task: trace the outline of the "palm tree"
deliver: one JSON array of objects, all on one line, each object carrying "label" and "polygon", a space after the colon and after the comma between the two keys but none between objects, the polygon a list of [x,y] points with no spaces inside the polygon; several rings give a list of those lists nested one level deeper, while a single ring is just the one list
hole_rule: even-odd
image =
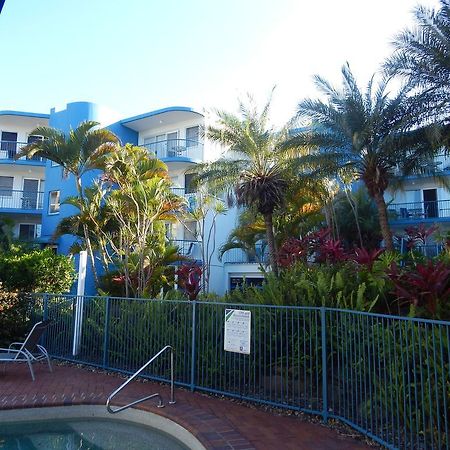
[{"label": "palm tree", "polygon": [[[96,128],[99,124],[93,121],[84,121],[76,129],[72,129],[67,135],[61,131],[50,127],[37,127],[29,134],[43,136],[42,140],[33,142],[22,148],[17,158],[24,156],[30,157],[37,155],[50,160],[62,166],[65,176],[74,175],[78,197],[81,203],[86,203],[82,181],[83,176],[86,172],[96,169],[103,169],[104,157],[115,149],[119,141],[116,135],[109,130]],[[90,259],[94,280],[98,287],[99,283],[89,232],[87,225],[83,223],[83,230],[84,238]]]},{"label": "palm tree", "polygon": [[387,92],[389,79],[381,80],[376,90],[373,89],[373,77],[365,93],[360,90],[347,63],[342,69],[343,81],[342,89],[336,89],[328,82],[319,76],[315,76],[315,84],[324,95],[327,101],[307,99],[300,102],[297,117],[308,120],[309,128],[296,134],[287,140],[285,146],[293,148],[308,146],[317,148],[317,154],[310,157],[335,165],[336,170],[343,168],[354,171],[355,177],[366,185],[370,197],[374,200],[378,210],[380,226],[385,245],[388,250],[393,250],[392,235],[389,226],[384,194],[399,168],[405,175],[420,171],[423,159],[434,157],[438,150],[435,126],[419,126],[418,119],[412,111],[407,88],[403,88],[395,95],[390,97]]},{"label": "palm tree", "polygon": [[410,87],[415,89],[416,105],[426,119],[431,113],[433,117],[448,119],[450,111],[450,0],[440,0],[441,8],[437,10],[426,8],[422,6],[417,6],[414,11],[416,27],[402,31],[394,40],[395,52],[385,63],[385,68],[388,73],[402,76],[406,79]]},{"label": "palm tree", "polygon": [[248,106],[240,102],[240,116],[222,111],[217,111],[218,121],[217,126],[210,126],[206,131],[207,138],[226,147],[226,152],[220,159],[214,162],[202,164],[195,168],[197,182],[206,185],[208,191],[215,193],[227,193],[230,200],[235,201],[241,206],[253,207],[263,216],[269,253],[270,264],[273,272],[278,274],[277,253],[274,231],[273,217],[275,212],[284,205],[286,194],[290,185],[297,177],[296,167],[297,157],[290,149],[281,149],[280,144],[286,140],[289,130],[287,126],[277,132],[269,126],[269,119],[270,99],[260,113],[250,100]]}]

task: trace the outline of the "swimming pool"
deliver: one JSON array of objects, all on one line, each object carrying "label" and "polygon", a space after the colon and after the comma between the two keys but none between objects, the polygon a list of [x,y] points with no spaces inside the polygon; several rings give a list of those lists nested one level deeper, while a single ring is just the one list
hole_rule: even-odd
[{"label": "swimming pool", "polygon": [[174,422],[158,415],[137,410],[128,410],[121,413],[119,418],[109,416],[104,406],[86,406],[81,406],[42,408],[8,411],[0,411],[0,450],[34,450],[38,449],[47,450],[73,450],[77,449],[90,450],[144,450],[148,449],[157,450],[204,450],[203,445],[188,431]]}]

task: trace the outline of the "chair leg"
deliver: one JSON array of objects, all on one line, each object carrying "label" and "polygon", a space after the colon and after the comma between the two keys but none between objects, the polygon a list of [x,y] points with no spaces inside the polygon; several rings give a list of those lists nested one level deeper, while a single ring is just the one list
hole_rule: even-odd
[{"label": "chair leg", "polygon": [[29,367],[33,383],[35,381],[35,377],[31,361],[29,360],[27,360],[27,363]]},{"label": "chair leg", "polygon": [[50,373],[51,372],[53,372],[49,356],[47,350],[42,346],[38,345],[37,347],[38,347],[40,351],[45,357],[46,358]]}]

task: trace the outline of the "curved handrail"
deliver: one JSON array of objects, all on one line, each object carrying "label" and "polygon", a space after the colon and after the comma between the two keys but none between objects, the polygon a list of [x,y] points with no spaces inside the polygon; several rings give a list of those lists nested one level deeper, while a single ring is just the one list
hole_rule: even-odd
[{"label": "curved handrail", "polygon": [[159,397],[158,407],[164,407],[161,395],[158,393],[152,394],[143,398],[137,400],[119,408],[113,409],[110,404],[111,400],[124,388],[154,361],[163,353],[170,348],[171,382],[170,380],[171,386],[170,387],[171,391],[169,404],[175,404],[174,391],[174,351],[173,346],[167,345],[163,348],[148,361],[110,395],[107,400],[106,407],[109,413],[114,414],[135,405],[147,400],[155,397]]}]

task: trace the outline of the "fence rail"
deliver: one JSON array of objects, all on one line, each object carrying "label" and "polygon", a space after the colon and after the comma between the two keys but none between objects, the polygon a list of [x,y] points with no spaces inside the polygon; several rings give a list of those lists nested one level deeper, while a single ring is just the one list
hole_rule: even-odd
[{"label": "fence rail", "polygon": [[[55,357],[131,373],[167,343],[174,347],[176,364],[175,379],[177,383],[191,388],[322,415],[325,420],[336,417],[389,448],[414,449],[448,449],[450,420],[450,322],[426,320],[326,308],[231,304],[210,302],[131,299],[100,297],[84,297],[77,302],[77,296],[47,295],[34,296],[34,312],[36,320],[41,317],[53,319],[54,323],[45,337],[48,350]],[[251,310],[251,355],[223,351],[225,308]],[[169,381],[170,377],[169,358],[160,360],[145,376],[153,379]],[[76,356],[72,354],[76,307],[82,308],[80,351]]]}]

